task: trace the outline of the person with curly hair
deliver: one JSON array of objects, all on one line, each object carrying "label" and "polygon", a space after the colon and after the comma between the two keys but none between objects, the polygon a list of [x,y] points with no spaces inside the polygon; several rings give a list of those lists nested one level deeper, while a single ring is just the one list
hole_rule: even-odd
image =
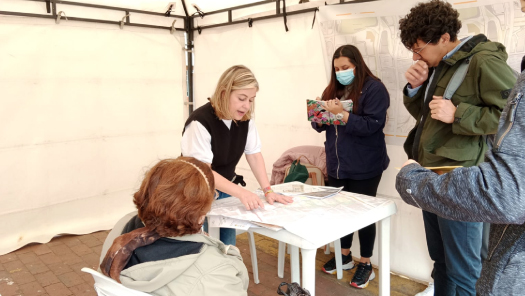
[{"label": "person with curly hair", "polygon": [[525,136],[525,69],[521,68],[522,72],[514,88],[509,95],[508,102],[499,121],[499,128],[495,136],[494,146],[485,155],[485,161],[477,166],[465,168],[457,168],[447,173],[439,175],[411,160],[406,161],[396,178],[396,189],[405,202],[454,220],[471,221],[482,221],[491,223],[488,256],[484,261],[480,277],[476,285],[476,295],[481,296],[503,295],[508,296],[525,295],[525,193],[525,146],[522,141]]},{"label": "person with curly hair", "polygon": [[127,215],[116,224],[106,239],[101,253],[103,257],[100,266],[102,273],[129,288],[156,295],[247,295],[249,279],[247,270],[243,262],[239,249],[211,237],[202,231],[202,225],[206,214],[211,208],[215,193],[215,182],[211,168],[206,164],[192,157],[178,157],[180,158],[162,160],[147,172],[139,190],[134,195],[134,203],[139,211]]},{"label": "person with curly hair", "polygon": [[[411,9],[409,14],[400,20],[401,41],[407,49],[413,53],[414,64],[406,71],[405,76],[408,82],[403,91],[405,107],[417,121],[414,129],[410,132],[404,145],[408,157],[417,161],[424,167],[457,166],[469,167],[482,163],[484,154],[487,150],[486,135],[495,134],[498,127],[498,120],[505,105],[507,97],[516,80],[515,74],[506,62],[508,56],[502,44],[490,41],[483,34],[457,39],[461,28],[458,11],[452,8],[451,4],[440,0],[433,0],[428,2],[418,4]],[[478,222],[464,222],[448,219],[428,211],[423,211],[423,217],[429,254],[434,263],[433,272],[435,295],[476,295],[475,285],[481,270],[481,256],[483,224]],[[455,72],[463,63],[468,63],[468,71],[462,83],[451,98],[444,98],[445,90]]]}]

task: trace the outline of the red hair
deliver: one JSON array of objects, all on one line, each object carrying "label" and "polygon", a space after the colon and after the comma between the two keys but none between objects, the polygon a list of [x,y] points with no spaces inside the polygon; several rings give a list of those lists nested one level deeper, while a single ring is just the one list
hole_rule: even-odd
[{"label": "red hair", "polygon": [[178,157],[180,158],[162,160],[147,172],[139,190],[134,195],[134,202],[138,210],[138,215],[147,227],[154,230],[162,237],[173,237],[200,232],[201,227],[200,218],[208,212],[214,199],[214,178],[210,167],[197,159],[190,157]]}]

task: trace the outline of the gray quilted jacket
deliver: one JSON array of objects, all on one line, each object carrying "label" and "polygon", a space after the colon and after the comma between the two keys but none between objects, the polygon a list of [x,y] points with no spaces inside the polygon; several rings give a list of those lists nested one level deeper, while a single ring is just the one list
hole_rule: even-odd
[{"label": "gray quilted jacket", "polygon": [[403,200],[407,203],[446,218],[454,220],[491,223],[488,258],[483,262],[481,275],[477,283],[477,295],[525,295],[525,97],[525,70],[520,76],[508,99],[508,102],[500,118],[499,127],[492,150],[486,153],[484,162],[478,166],[456,169],[447,174],[439,175],[416,164],[411,164],[402,168],[396,179],[396,188]]}]

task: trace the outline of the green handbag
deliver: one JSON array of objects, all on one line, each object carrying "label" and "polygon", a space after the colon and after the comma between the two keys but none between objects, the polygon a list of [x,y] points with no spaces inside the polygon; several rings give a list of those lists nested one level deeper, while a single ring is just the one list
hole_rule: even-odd
[{"label": "green handbag", "polygon": [[306,182],[309,177],[309,173],[306,167],[306,166],[300,164],[300,159],[296,159],[298,160],[293,161],[290,167],[288,174],[284,179],[284,183],[290,182],[297,181],[304,183]]}]

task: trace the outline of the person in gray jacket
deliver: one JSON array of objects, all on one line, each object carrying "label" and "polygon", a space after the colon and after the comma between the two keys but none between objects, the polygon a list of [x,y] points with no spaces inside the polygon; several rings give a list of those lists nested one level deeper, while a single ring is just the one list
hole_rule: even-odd
[{"label": "person in gray jacket", "polygon": [[102,273],[129,288],[155,295],[190,296],[212,295],[217,296],[246,296],[249,282],[248,274],[239,251],[235,246],[224,244],[220,241],[209,236],[201,230],[206,213],[210,210],[214,198],[215,186],[212,170],[208,165],[192,157],[178,157],[180,158],[162,160],[147,172],[139,190],[134,195],[134,202],[139,213],[133,217],[125,217],[129,221],[124,225],[118,222],[108,237],[105,246],[111,245],[105,254],[100,267]]},{"label": "person in gray jacket", "polygon": [[525,70],[520,76],[508,99],[507,105],[500,118],[499,127],[492,149],[485,154],[485,162],[473,167],[455,169],[448,173],[440,175],[421,166],[413,160],[408,160],[398,174],[396,180],[396,188],[404,201],[409,204],[452,220],[491,223],[488,256],[484,261],[480,277],[476,285],[477,295],[525,295],[525,145],[523,140],[525,135]]}]

